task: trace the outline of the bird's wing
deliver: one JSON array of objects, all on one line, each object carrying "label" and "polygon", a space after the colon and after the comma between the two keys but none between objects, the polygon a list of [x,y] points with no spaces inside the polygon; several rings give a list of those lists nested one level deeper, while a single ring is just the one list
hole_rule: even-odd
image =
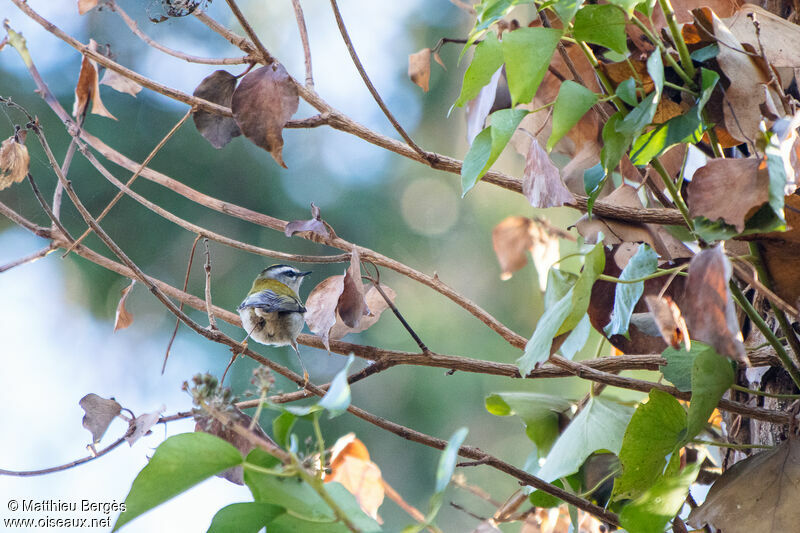
[{"label": "bird's wing", "polygon": [[251,308],[256,308],[264,310],[266,312],[296,312],[305,313],[306,309],[297,299],[289,295],[278,294],[270,290],[262,290],[248,296],[240,305],[238,309]]}]

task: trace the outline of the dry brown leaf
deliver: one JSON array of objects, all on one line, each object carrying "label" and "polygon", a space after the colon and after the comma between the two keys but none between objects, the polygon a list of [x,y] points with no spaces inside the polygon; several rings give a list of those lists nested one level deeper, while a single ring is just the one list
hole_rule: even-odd
[{"label": "dry brown leaf", "polygon": [[[233,138],[238,136],[242,133],[234,118],[211,113],[198,109],[192,114],[195,125],[199,133],[211,143],[215,148],[220,149],[229,143]],[[237,82],[237,78],[225,70],[217,70],[202,80],[193,92],[195,96],[226,107],[231,107],[232,98]]]},{"label": "dry brown leaf", "polygon": [[[198,411],[195,415],[195,431],[208,433],[216,436],[228,442],[240,451],[245,458],[255,447],[251,440],[244,437],[233,430],[231,425],[224,425],[216,419],[202,411]],[[225,412],[232,424],[243,427],[251,428],[252,418],[235,406],[226,407]],[[239,485],[244,485],[243,468],[239,466],[227,469],[216,475]],[[251,430],[260,438],[277,446],[273,439],[266,434],[259,424],[254,424]]]},{"label": "dry brown leaf", "polygon": [[120,414],[122,406],[112,398],[108,399],[103,398],[93,393],[85,395],[78,403],[85,412],[82,422],[83,427],[91,432],[93,445],[98,443],[115,417]]},{"label": "dry brown leaf", "polygon": [[712,221],[722,219],[728,224],[735,226],[738,232],[744,231],[746,218],[752,214],[762,205],[769,200],[769,177],[764,163],[757,159],[713,159],[697,170],[688,186],[687,203],[691,217],[703,216]]},{"label": "dry brown leaf", "polygon": [[746,357],[741,334],[737,321],[733,301],[728,284],[732,268],[720,245],[700,251],[691,259],[684,302],[681,306],[692,339],[703,342],[713,347],[719,354],[738,361],[745,361]]},{"label": "dry brown leaf", "polygon": [[15,183],[19,183],[27,176],[29,169],[30,157],[27,148],[22,142],[24,142],[24,130],[4,140],[0,146],[0,191]]},{"label": "dry brown leaf", "polygon": [[760,27],[760,37],[766,59],[775,67],[800,67],[800,26],[782,18],[756,5],[750,4],[745,4],[730,17],[715,11],[716,15],[721,17],[733,35],[742,43],[749,43],[759,49],[758,40],[753,21],[749,15],[754,15]]},{"label": "dry brown leaf", "polygon": [[467,124],[466,131],[468,143],[471,145],[475,138],[484,128],[486,120],[494,105],[499,83],[502,77],[503,68],[499,68],[492,76],[489,83],[481,88],[477,96],[465,104],[465,113]]},{"label": "dry brown leaf", "polygon": [[325,482],[339,482],[355,497],[363,511],[374,519],[379,520],[378,510],[384,499],[384,491],[381,472],[378,466],[370,460],[367,448],[352,432],[338,439],[331,451],[330,473],[325,476]]},{"label": "dry brown leaf", "polygon": [[131,283],[121,291],[121,296],[116,309],[114,328],[115,331],[129,327],[134,321],[133,315],[126,309],[125,304],[128,297],[136,281],[131,279]]},{"label": "dry brown leaf", "polygon": [[[357,327],[352,328],[345,325],[341,318],[337,316],[336,322],[330,331],[329,338],[333,340],[338,340],[350,333],[358,333],[367,329],[376,323],[379,319],[383,311],[390,308],[383,297],[375,287],[371,286],[366,292],[365,297],[366,305],[370,312],[367,316],[362,317]],[[381,283],[381,287],[393,304],[396,297],[396,291]]]},{"label": "dry brown leaf", "polygon": [[695,9],[693,13],[700,33],[712,34],[719,42],[719,52],[716,58],[721,70],[731,82],[724,95],[723,104],[724,125],[729,134],[741,142],[753,141],[759,133],[759,125],[762,119],[760,107],[768,98],[774,103],[780,102],[780,97],[768,84],[770,77],[760,59],[742,51],[755,52],[757,45],[741,43],[723,21],[707,9]]},{"label": "dry brown leaf", "polygon": [[345,325],[351,328],[358,328],[361,318],[370,313],[365,300],[365,292],[361,276],[361,266],[358,248],[354,245],[351,255],[351,261],[344,278],[343,283],[343,289],[337,304],[337,313]]},{"label": "dry brown leaf", "polygon": [[431,48],[425,48],[417,52],[409,55],[408,77],[425,92],[428,92],[431,69],[430,61],[431,59]]},{"label": "dry brown leaf", "polygon": [[689,109],[689,104],[684,102],[680,103],[677,103],[668,98],[664,97],[659,100],[654,117],[652,121],[653,124],[661,124],[677,116],[681,115]]},{"label": "dry brown leaf", "polygon": [[665,342],[675,349],[679,349],[681,342],[684,342],[686,351],[691,350],[691,342],[687,326],[679,308],[675,303],[670,296],[646,295],[644,298],[647,306]]},{"label": "dry brown leaf", "polygon": [[78,0],[77,4],[78,6],[79,15],[83,15],[98,5],[98,0]]},{"label": "dry brown leaf", "polygon": [[434,59],[443,69],[447,70],[445,65],[438,51],[436,51],[432,53],[433,60]]},{"label": "dry brown leaf", "polygon": [[[645,61],[635,59],[631,59],[630,64],[626,61],[614,63],[602,63],[598,66],[605,74],[615,89],[621,83],[631,77],[637,77],[642,80],[642,86],[647,95],[654,90],[655,86],[651,78],[648,73]],[[632,63],[633,69],[631,67]]]},{"label": "dry brown leaf", "polygon": [[501,268],[500,279],[505,280],[510,279],[513,273],[525,266],[528,262],[527,253],[531,252],[538,276],[541,291],[545,291],[547,278],[550,267],[559,259],[559,240],[534,220],[520,216],[512,216],[503,220],[493,229],[492,236],[493,247]]},{"label": "dry brown leaf", "polygon": [[798,488],[800,484],[800,439],[790,437],[774,448],[751,456],[733,465],[713,484],[703,504],[691,512],[687,521],[692,527],[700,528],[708,523],[717,530],[727,533],[782,533],[796,530],[800,519],[800,508],[797,504]]},{"label": "dry brown leaf", "polygon": [[344,288],[344,275],[338,275],[327,278],[318,284],[311,292],[306,300],[305,306],[307,310],[305,314],[305,320],[311,332],[321,338],[325,346],[329,351],[329,334],[332,327],[336,324],[337,318],[336,310],[338,302]]},{"label": "dry brown leaf", "polygon": [[298,109],[299,99],[296,87],[285,68],[279,62],[251,71],[241,81],[232,96],[231,106],[234,117],[242,133],[255,144],[268,151],[281,166],[287,168],[282,157],[283,138],[282,131],[286,123]]},{"label": "dry brown leaf", "polygon": [[557,207],[565,205],[571,205],[575,204],[575,198],[562,181],[559,170],[552,162],[546,151],[539,144],[535,137],[531,143],[526,159],[522,185],[523,193],[533,207],[538,208]]},{"label": "dry brown leaf", "polygon": [[787,302],[797,307],[800,302],[800,268],[797,268],[797,259],[800,255],[800,196],[792,195],[784,197],[786,209],[784,211],[788,229],[784,232],[776,232],[760,235],[758,241],[766,267],[772,281],[773,289],[779,296]]},{"label": "dry brown leaf", "polygon": [[106,69],[102,78],[99,83],[103,85],[106,85],[122,93],[128,94],[135,97],[142,90],[142,86],[130,79],[110,69]]},{"label": "dry brown leaf", "polygon": [[[604,235],[606,244],[618,244],[626,242],[647,243],[664,259],[674,259],[692,256],[691,252],[676,238],[663,228],[657,225],[630,223],[594,216],[590,219],[585,215],[576,222],[577,231],[585,238],[587,243],[595,243],[600,232]],[[629,185],[624,184],[603,199],[604,202],[626,207],[641,208],[642,204],[635,189]]]},{"label": "dry brown leaf", "polygon": [[285,228],[284,232],[287,237],[292,237],[295,233],[308,231],[318,235],[323,238],[328,239],[331,235],[325,223],[321,218],[320,209],[312,201],[311,206],[311,212],[312,218],[308,220],[296,220],[288,222]]},{"label": "dry brown leaf", "polygon": [[164,406],[158,411],[143,414],[138,416],[129,423],[128,431],[126,432],[125,439],[131,447],[138,440],[149,433],[151,428],[157,423],[161,415],[166,408]]},{"label": "dry brown leaf", "polygon": [[[83,56],[77,84],[75,90],[75,100],[72,115],[76,118],[85,113],[90,100],[92,103],[91,113],[117,120],[105,107],[100,97],[98,72],[97,68],[97,64],[86,56]],[[97,52],[97,42],[90,38],[89,48],[93,51]]]}]

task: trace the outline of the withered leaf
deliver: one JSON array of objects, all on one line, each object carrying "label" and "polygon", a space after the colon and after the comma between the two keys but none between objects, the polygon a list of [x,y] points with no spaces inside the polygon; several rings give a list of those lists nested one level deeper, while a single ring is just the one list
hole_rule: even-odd
[{"label": "withered leaf", "polygon": [[[766,58],[773,67],[797,67],[800,63],[800,26],[751,3],[742,5],[730,18],[724,18],[725,23],[736,38],[743,43],[748,43],[758,46],[758,39],[752,17],[754,15],[759,24],[760,38]],[[714,9],[714,11],[718,16],[725,17],[725,15]]]},{"label": "withered leaf", "polygon": [[431,48],[425,48],[417,52],[409,55],[408,75],[412,82],[419,86],[424,92],[428,92],[431,69],[430,61],[431,57]]},{"label": "withered leaf", "polygon": [[142,437],[148,434],[153,425],[157,423],[161,415],[165,409],[163,406],[159,411],[141,414],[131,421],[127,433],[126,431],[125,439],[129,444],[131,446]]},{"label": "withered leaf", "polygon": [[119,92],[128,94],[135,97],[142,90],[142,86],[130,79],[110,69],[106,69],[102,78],[99,83],[105,85],[109,86]]},{"label": "withered leaf", "polygon": [[[107,109],[102,102],[100,96],[98,71],[96,62],[90,59],[86,56],[83,56],[77,84],[75,90],[75,100],[72,115],[76,118],[85,113],[90,100],[92,103],[91,113],[117,120]],[[90,38],[89,48],[94,51],[97,51],[97,42]]]},{"label": "withered leaf", "polygon": [[297,90],[285,68],[280,63],[274,63],[250,72],[241,81],[233,93],[231,106],[234,117],[243,134],[254,143],[269,152],[278,164],[287,169],[282,157],[283,138],[282,131],[286,123],[298,109],[299,101]]},{"label": "withered leaf", "polygon": [[746,218],[769,199],[769,177],[765,165],[758,159],[713,159],[696,171],[687,189],[688,193],[687,203],[691,217],[703,216],[713,221],[721,218],[727,223],[736,227],[739,232],[744,231]]},{"label": "withered leaf", "polygon": [[78,403],[85,412],[82,422],[83,427],[90,431],[92,435],[93,444],[98,443],[115,417],[120,414],[122,408],[120,404],[113,399],[105,399],[93,393],[85,395]]},{"label": "withered leaf", "polygon": [[98,0],[77,0],[79,15],[83,15],[98,5]]},{"label": "withered leaf", "polygon": [[134,321],[133,315],[125,308],[125,303],[136,281],[131,279],[131,283],[121,291],[121,296],[116,309],[114,328],[115,331],[129,327]]},{"label": "withered leaf", "polygon": [[[212,144],[215,148],[220,149],[229,143],[233,138],[238,136],[242,133],[234,118],[210,113],[199,109],[193,113],[193,119],[198,132]],[[193,93],[194,96],[230,108],[237,81],[236,77],[224,70],[218,70],[202,80]]]},{"label": "withered leaf", "polygon": [[325,346],[329,351],[329,334],[331,329],[337,322],[336,308],[344,287],[344,275],[338,275],[327,278],[318,284],[311,292],[306,300],[305,306],[307,310],[304,317],[310,331],[321,338]]},{"label": "withered leaf", "polygon": [[371,461],[366,447],[352,432],[338,439],[334,445],[331,452],[330,473],[325,476],[325,482],[339,482],[355,497],[363,511],[374,519],[379,520],[378,510],[384,499],[384,490],[382,476],[380,469],[375,463]]},{"label": "withered leaf", "polygon": [[501,268],[501,279],[505,280],[510,279],[513,273],[525,266],[528,261],[527,252],[531,252],[537,271],[541,291],[545,290],[549,269],[559,258],[559,241],[539,224],[535,220],[520,216],[511,216],[499,223],[492,231],[492,240],[494,250]]},{"label": "withered leaf", "polygon": [[[232,427],[224,425],[219,421],[203,411],[195,411],[195,431],[208,433],[216,436],[228,442],[240,451],[243,456],[247,456],[255,447],[252,441],[234,431]],[[225,413],[229,418],[231,423],[240,427],[249,428],[252,422],[252,418],[235,406],[226,407]],[[216,475],[239,485],[244,485],[243,468],[238,466],[226,470]],[[259,424],[255,424],[252,429],[253,433],[261,439],[278,446],[263,430]]]},{"label": "withered leaf", "polygon": [[488,116],[494,105],[498,88],[498,85],[502,75],[502,68],[499,68],[493,75],[488,84],[481,88],[477,96],[465,104],[465,114],[467,123],[466,130],[468,143],[471,145],[475,138],[484,128]]},{"label": "withered leaf", "polygon": [[691,350],[691,342],[687,326],[679,308],[675,303],[670,296],[646,295],[644,298],[649,311],[655,322],[664,341],[674,349],[679,349],[681,341],[684,342],[686,351]]},{"label": "withered leaf", "polygon": [[438,51],[432,53],[433,58],[443,69],[447,70],[445,65]]},{"label": "withered leaf", "polygon": [[800,508],[797,504],[797,488],[800,483],[800,439],[789,438],[774,448],[751,456],[733,465],[713,484],[703,504],[689,513],[688,522],[692,527],[701,528],[706,524],[712,525],[716,530],[728,533],[748,533],[753,532],[774,533],[794,531],[800,521]]},{"label": "withered leaf", "polygon": [[319,208],[312,201],[311,206],[311,212],[312,218],[308,220],[296,220],[288,222],[285,228],[284,232],[287,237],[290,237],[299,232],[309,231],[318,235],[323,238],[327,239],[331,236],[329,231],[321,217]]},{"label": "withered leaf", "polygon": [[[337,340],[342,338],[349,333],[358,333],[367,329],[376,323],[379,319],[383,311],[389,308],[384,298],[374,286],[370,286],[365,295],[366,305],[370,312],[367,316],[362,317],[357,327],[352,328],[345,325],[341,318],[337,316],[336,322],[330,331],[329,338],[333,340]],[[393,304],[396,297],[396,291],[381,283],[381,288]]]},{"label": "withered leaf", "polygon": [[351,328],[357,328],[362,317],[370,312],[365,300],[365,292],[361,276],[361,271],[360,256],[357,247],[354,246],[351,255],[351,262],[345,274],[342,293],[339,297],[337,305],[337,311],[345,325]]},{"label": "withered leaf", "polygon": [[566,188],[561,178],[559,170],[551,161],[546,151],[539,144],[534,137],[527,155],[523,178],[523,193],[534,208],[556,207],[574,204],[575,199],[570,191]]},{"label": "withered leaf", "polygon": [[800,271],[797,267],[797,258],[800,254],[800,196],[796,195],[785,196],[785,215],[788,229],[784,232],[773,232],[759,236],[758,243],[762,250],[764,262],[772,282],[773,290],[784,300],[796,305],[800,300]]},{"label": "withered leaf", "polygon": [[4,140],[0,146],[0,190],[4,189],[23,180],[28,173],[30,160],[29,154],[26,146],[20,142],[22,136],[16,135]]},{"label": "withered leaf", "polygon": [[683,308],[686,321],[692,339],[709,344],[721,355],[740,361],[745,360],[745,352],[728,283],[731,275],[731,266],[721,245],[703,250],[691,258]]}]

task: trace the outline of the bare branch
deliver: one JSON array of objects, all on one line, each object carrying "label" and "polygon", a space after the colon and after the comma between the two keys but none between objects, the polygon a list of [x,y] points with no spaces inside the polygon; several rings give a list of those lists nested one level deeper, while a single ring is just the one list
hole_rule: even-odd
[{"label": "bare branch", "polygon": [[292,0],[292,3],[303,48],[306,73],[306,87],[311,90],[314,90],[311,55],[308,34],[302,7],[299,0]]},{"label": "bare branch", "polygon": [[214,329],[218,329],[216,319],[212,308],[211,291],[211,266],[210,253],[208,243],[208,239],[204,237],[203,242],[205,249],[205,255],[206,259],[204,267],[205,273],[205,306],[209,321],[209,328]]},{"label": "bare branch", "polygon": [[40,470],[22,471],[16,471],[0,469],[0,475],[4,475],[18,477],[29,477],[48,474],[67,470],[94,460],[106,454],[116,448],[127,439],[123,436],[107,447],[99,451],[95,454],[61,465]]}]

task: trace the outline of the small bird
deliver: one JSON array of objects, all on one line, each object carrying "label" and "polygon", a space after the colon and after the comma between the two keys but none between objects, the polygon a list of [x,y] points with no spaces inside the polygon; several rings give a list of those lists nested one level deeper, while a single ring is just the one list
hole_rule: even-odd
[{"label": "small bird", "polygon": [[304,379],[308,382],[308,374],[300,357],[296,339],[303,327],[305,308],[298,296],[299,287],[310,271],[303,272],[291,266],[279,264],[264,269],[256,278],[247,296],[237,309],[242,321],[242,327],[246,330],[248,337],[262,344],[274,346],[284,346],[291,345],[297,354],[304,374]]}]

